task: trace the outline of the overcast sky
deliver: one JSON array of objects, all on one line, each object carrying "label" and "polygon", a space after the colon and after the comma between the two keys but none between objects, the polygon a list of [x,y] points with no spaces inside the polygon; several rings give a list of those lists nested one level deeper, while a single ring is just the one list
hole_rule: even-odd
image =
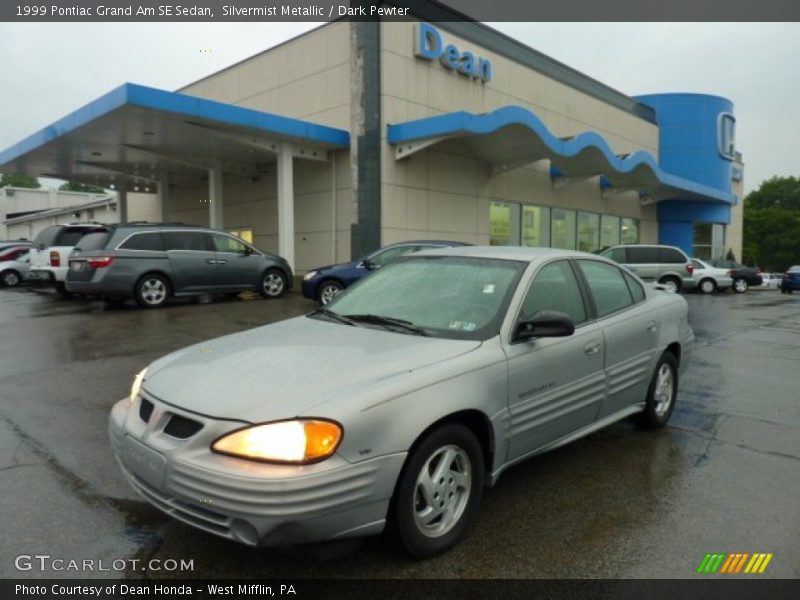
[{"label": "overcast sky", "polygon": [[[737,121],[737,148],[744,154],[746,190],[750,190],[772,175],[800,175],[800,162],[795,147],[800,139],[798,117],[800,98],[800,24],[702,23],[698,24],[642,23],[605,24],[601,23],[510,23],[493,25],[513,37],[629,95],[663,92],[699,92],[725,96],[734,102]],[[304,23],[114,24],[22,24],[0,23],[0,150],[9,146],[126,81],[173,90],[313,27]]]}]

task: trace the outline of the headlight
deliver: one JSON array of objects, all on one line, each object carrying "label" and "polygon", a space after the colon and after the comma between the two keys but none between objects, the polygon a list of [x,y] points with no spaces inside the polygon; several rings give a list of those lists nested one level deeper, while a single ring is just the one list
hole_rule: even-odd
[{"label": "headlight", "polygon": [[133,403],[139,394],[141,387],[142,383],[146,376],[147,368],[145,368],[136,375],[132,384],[129,398],[131,403]]},{"label": "headlight", "polygon": [[343,432],[341,426],[331,421],[308,419],[275,422],[247,427],[233,432],[218,439],[212,444],[211,449],[216,452],[242,458],[271,462],[303,464],[321,461],[333,454],[341,441]]},{"label": "headlight", "polygon": [[310,271],[304,275],[303,280],[307,281],[311,279],[317,275],[318,271]]}]

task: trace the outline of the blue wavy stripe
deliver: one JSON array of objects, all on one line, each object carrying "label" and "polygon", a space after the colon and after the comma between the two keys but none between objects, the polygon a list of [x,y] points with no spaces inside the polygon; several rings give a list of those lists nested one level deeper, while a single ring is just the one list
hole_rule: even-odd
[{"label": "blue wavy stripe", "polygon": [[734,194],[664,172],[651,154],[645,151],[639,151],[624,157],[617,156],[603,137],[595,132],[585,132],[568,139],[562,139],[555,136],[535,114],[521,106],[507,106],[489,113],[479,114],[460,111],[388,126],[388,142],[393,145],[440,136],[485,135],[493,133],[510,126],[524,126],[543,143],[553,158],[573,158],[587,151],[600,152],[608,166],[606,171],[597,175],[629,174],[640,168],[647,168],[652,174],[654,181],[669,187],[732,204],[737,201]]}]

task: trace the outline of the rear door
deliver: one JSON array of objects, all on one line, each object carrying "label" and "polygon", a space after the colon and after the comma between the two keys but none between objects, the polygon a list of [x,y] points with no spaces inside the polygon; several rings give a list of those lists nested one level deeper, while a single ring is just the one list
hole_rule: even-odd
[{"label": "rear door", "polygon": [[217,263],[215,278],[219,285],[229,289],[237,290],[252,289],[258,284],[263,264],[263,260],[260,255],[242,241],[230,235],[215,232],[210,234],[214,246]]},{"label": "rear door", "polygon": [[217,257],[212,245],[212,241],[209,232],[195,230],[175,230],[161,232],[170,267],[171,277],[175,293],[193,293],[211,290],[218,282]]},{"label": "rear door", "polygon": [[602,333],[598,325],[590,321],[589,313],[572,267],[569,260],[561,259],[543,265],[532,279],[517,320],[529,319],[542,310],[556,310],[568,314],[576,325],[575,333],[569,337],[536,339],[508,344],[505,349],[508,360],[510,429],[509,460],[513,460],[552,443],[593,422],[604,398],[605,388],[603,367],[604,345]]},{"label": "rear door", "polygon": [[598,415],[598,420],[644,400],[649,383],[658,341],[660,318],[647,304],[645,290],[635,278],[616,266],[598,260],[578,259],[577,264],[586,286],[590,292],[598,324],[602,332],[605,348],[605,376],[607,388],[606,396]]}]

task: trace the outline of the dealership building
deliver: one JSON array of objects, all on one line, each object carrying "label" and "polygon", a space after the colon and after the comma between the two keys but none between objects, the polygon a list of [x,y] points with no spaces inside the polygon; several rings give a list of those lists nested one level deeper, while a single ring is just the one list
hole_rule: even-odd
[{"label": "dealership building", "polygon": [[630,97],[482,24],[454,20],[444,8],[432,8],[417,21],[330,23],[172,92],[127,83],[0,153],[0,170],[77,181],[114,189],[123,221],[144,194],[156,198],[160,219],[215,227],[237,233],[261,248],[284,255],[299,274],[323,264],[354,259],[382,245],[410,239],[446,239],[481,244],[539,246],[587,250],[622,243],[675,244],[696,257],[722,256],[730,249],[741,259],[743,165],[734,145],[735,118],[731,101],[717,96],[687,93],[659,93]]}]

